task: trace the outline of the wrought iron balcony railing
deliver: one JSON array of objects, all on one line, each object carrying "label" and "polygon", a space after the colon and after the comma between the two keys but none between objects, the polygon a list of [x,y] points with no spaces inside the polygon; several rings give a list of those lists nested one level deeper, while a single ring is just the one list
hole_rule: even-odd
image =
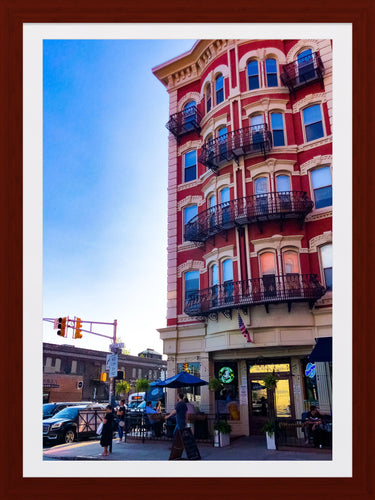
[{"label": "wrought iron balcony railing", "polygon": [[288,87],[291,92],[295,95],[295,90],[319,81],[323,87],[324,66],[318,52],[313,53],[305,56],[294,61],[293,62],[283,66],[283,72],[281,75],[281,79],[284,85]]},{"label": "wrought iron balcony railing", "polygon": [[200,128],[201,116],[196,106],[191,106],[183,110],[170,116],[168,123],[167,122],[166,127],[177,139],[188,132],[195,131],[198,135],[200,132]]},{"label": "wrought iron balcony railing", "polygon": [[261,223],[268,220],[279,220],[281,224],[287,219],[296,219],[303,223],[305,217],[313,209],[313,203],[304,191],[285,191],[281,192],[272,192],[259,195],[253,195],[223,203],[210,208],[200,213],[191,219],[185,226],[185,240],[190,241],[203,242],[213,236],[231,228],[253,223]]},{"label": "wrought iron balcony railing", "polygon": [[268,128],[266,123],[262,124],[236,130],[223,135],[204,144],[199,159],[201,163],[215,172],[217,171],[220,165],[233,159],[238,163],[238,157],[250,154],[263,154],[266,158],[266,153],[272,149],[272,135]]},{"label": "wrought iron balcony railing", "polygon": [[207,316],[211,314],[230,310],[236,308],[240,308],[252,305],[258,305],[265,304],[268,313],[268,305],[278,303],[288,303],[289,311],[292,302],[309,302],[310,308],[325,293],[325,289],[319,282],[316,274],[287,274],[283,275],[266,275],[260,278],[256,278],[234,282],[230,282],[220,285],[216,285],[206,289],[195,292],[191,292],[185,304],[185,313],[190,316]]}]

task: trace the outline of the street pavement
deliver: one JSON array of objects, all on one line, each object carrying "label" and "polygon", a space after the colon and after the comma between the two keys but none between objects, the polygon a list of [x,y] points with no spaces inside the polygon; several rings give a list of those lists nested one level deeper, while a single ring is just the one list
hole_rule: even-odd
[{"label": "street pavement", "polygon": [[[93,440],[55,446],[51,448],[44,448],[43,460],[83,460],[120,461],[163,461],[169,459],[171,445],[171,441],[153,441],[129,440],[125,443],[118,443],[118,439],[114,439],[112,453],[106,457],[99,456],[103,450],[98,440]],[[304,449],[286,448],[279,450],[267,450],[265,436],[245,436],[231,440],[230,446],[219,448],[209,443],[196,442],[203,461],[236,461],[241,460],[252,461],[285,461],[327,461],[332,460],[332,450],[309,448]],[[181,459],[187,459],[185,450]]]}]

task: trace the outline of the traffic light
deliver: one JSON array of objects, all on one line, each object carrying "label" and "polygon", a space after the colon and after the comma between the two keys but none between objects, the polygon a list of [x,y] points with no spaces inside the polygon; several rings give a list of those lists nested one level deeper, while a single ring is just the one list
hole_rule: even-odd
[{"label": "traffic light", "polygon": [[75,340],[77,338],[82,338],[81,330],[82,326],[81,318],[76,318],[76,327],[74,336]]},{"label": "traffic light", "polygon": [[68,318],[66,317],[62,317],[64,318],[58,318],[58,328],[57,335],[64,337],[66,337],[66,333],[67,323]]},{"label": "traffic light", "polygon": [[107,378],[107,373],[105,372],[101,372],[100,377],[100,381],[102,382],[106,382]]},{"label": "traffic light", "polygon": [[117,371],[117,374],[116,379],[119,380],[123,380],[124,378],[124,371],[120,370],[122,371]]},{"label": "traffic light", "polygon": [[187,372],[188,374],[189,372],[190,371],[188,367],[188,363],[183,363],[183,371]]}]

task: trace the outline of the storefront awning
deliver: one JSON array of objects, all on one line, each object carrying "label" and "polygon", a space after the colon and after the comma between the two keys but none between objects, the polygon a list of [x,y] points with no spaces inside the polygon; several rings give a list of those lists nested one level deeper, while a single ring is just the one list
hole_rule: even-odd
[{"label": "storefront awning", "polygon": [[309,362],[332,362],[332,337],[323,337],[317,339],[317,342],[309,357]]}]

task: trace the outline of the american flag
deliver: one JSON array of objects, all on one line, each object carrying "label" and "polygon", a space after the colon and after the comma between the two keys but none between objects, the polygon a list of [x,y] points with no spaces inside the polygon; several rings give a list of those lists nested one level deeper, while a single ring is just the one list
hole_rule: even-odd
[{"label": "american flag", "polygon": [[252,341],[244,323],[239,313],[238,314],[238,320],[239,328],[241,331],[241,332],[247,340],[247,342],[249,342],[251,343]]}]

